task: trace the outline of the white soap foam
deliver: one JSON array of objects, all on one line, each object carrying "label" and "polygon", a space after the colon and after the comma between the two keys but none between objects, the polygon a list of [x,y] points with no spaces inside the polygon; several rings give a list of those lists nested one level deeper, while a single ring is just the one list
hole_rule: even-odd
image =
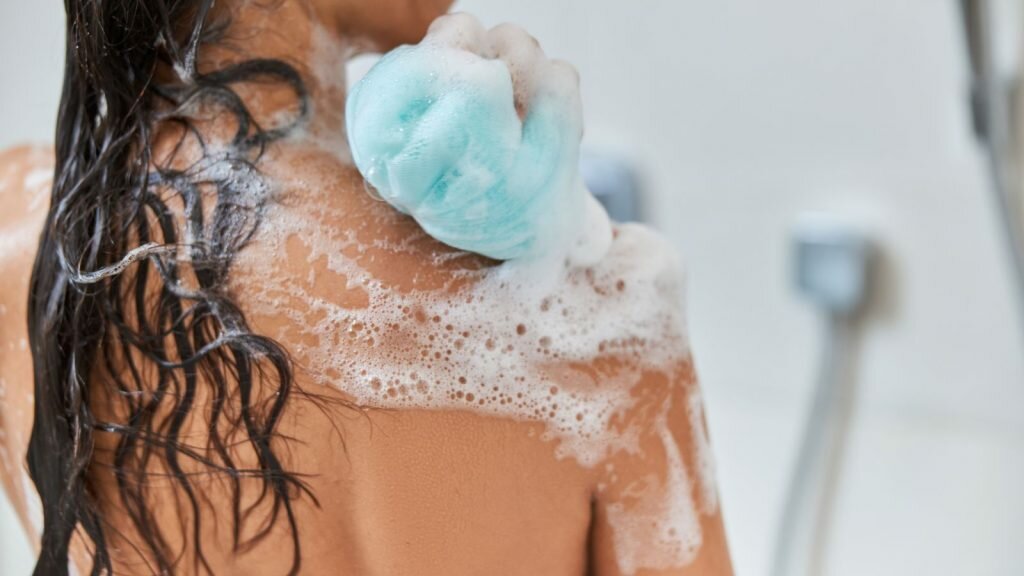
[{"label": "white soap foam", "polygon": [[[367,249],[342,231],[309,230],[309,218],[271,206],[261,230],[273,229],[274,253],[285,254],[287,239],[300,239],[309,251],[309,264],[325,260],[330,271],[347,279],[348,290],[363,290],[369,298],[365,309],[349,309],[312,294],[302,282],[263,287],[257,297],[268,313],[286,314],[303,333],[295,351],[308,360],[308,367],[326,383],[339,384],[362,405],[387,408],[469,409],[495,415],[546,422],[550,436],[559,441],[559,454],[572,457],[590,467],[616,448],[624,448],[622,434],[609,430],[609,419],[632,405],[631,390],[641,376],[640,368],[667,366],[686,357],[688,347],[681,327],[680,280],[665,242],[640,225],[624,225],[602,264],[588,269],[566,269],[556,262],[506,263],[487,272],[475,274],[473,286],[453,294],[425,292],[405,294],[384,285],[344,254]],[[588,364],[600,356],[619,356],[632,366],[599,375],[567,366]]]},{"label": "white soap foam", "polygon": [[711,452],[704,414],[703,396],[699,388],[695,388],[688,397],[688,414],[694,445],[697,474],[700,481],[701,497],[700,504],[702,513],[710,515],[715,513],[718,509],[718,498],[715,463]]},{"label": "white soap foam", "polygon": [[627,495],[628,502],[617,502],[608,506],[608,519],[612,529],[617,562],[622,574],[634,574],[641,569],[663,570],[690,564],[702,545],[703,537],[697,510],[691,496],[692,486],[678,446],[668,426],[665,414],[658,417],[657,429],[667,460],[667,470],[664,480],[652,478],[649,485],[640,493]]}]

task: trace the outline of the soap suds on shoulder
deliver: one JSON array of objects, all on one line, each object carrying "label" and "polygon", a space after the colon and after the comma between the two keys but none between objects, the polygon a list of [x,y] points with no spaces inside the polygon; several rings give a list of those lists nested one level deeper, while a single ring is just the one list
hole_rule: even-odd
[{"label": "soap suds on shoulder", "polygon": [[[378,277],[361,263],[378,255],[402,252],[404,240],[376,238],[370,243],[352,230],[316,226],[314,222],[335,221],[328,206],[303,200],[303,188],[315,186],[316,178],[306,174],[290,182],[274,182],[271,187],[297,190],[268,205],[256,242],[266,246],[257,252],[242,252],[238,266],[252,270],[267,269],[259,254],[272,254],[310,271],[307,278],[245,288],[255,313],[288,318],[289,334],[279,334],[312,377],[324,385],[340,388],[357,404],[370,408],[457,410],[544,424],[544,438],[555,445],[557,455],[594,468],[616,453],[637,453],[643,429],[614,426],[612,422],[635,406],[634,388],[648,372],[661,371],[667,374],[690,357],[682,301],[683,277],[674,252],[665,240],[642,225],[619,225],[605,258],[591,267],[566,266],[564,261],[511,261],[489,268],[454,273],[459,287],[441,290],[402,289]],[[716,513],[717,495],[698,393],[694,387],[680,413],[690,413],[695,467],[688,470],[671,435],[657,433],[669,457],[664,479],[648,486],[640,501],[613,506],[609,515],[624,568],[682,565],[690,561],[703,540],[695,515]],[[318,281],[334,279],[347,297],[328,298],[315,287]],[[640,554],[639,550],[650,551],[650,530],[658,533],[655,555]],[[614,367],[595,365],[600,358],[614,359]],[[459,258],[458,252],[444,252],[442,258]],[[701,501],[694,501],[690,491],[695,485]]]}]

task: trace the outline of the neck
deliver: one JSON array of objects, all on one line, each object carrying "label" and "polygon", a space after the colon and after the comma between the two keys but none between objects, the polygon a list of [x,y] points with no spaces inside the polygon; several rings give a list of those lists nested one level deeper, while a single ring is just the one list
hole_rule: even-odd
[{"label": "neck", "polygon": [[[218,9],[227,13],[215,15],[229,17],[229,26],[222,42],[206,47],[200,53],[199,69],[204,71],[217,69],[248,60],[259,58],[280,60],[294,67],[301,76],[308,91],[310,114],[306,129],[309,136],[333,148],[347,149],[344,120],[345,99],[347,94],[345,64],[361,43],[333,29],[307,2],[289,1],[266,3],[243,0]],[[287,91],[276,91],[264,85],[238,86],[238,93],[255,118],[273,118],[295,108],[294,95]]]}]

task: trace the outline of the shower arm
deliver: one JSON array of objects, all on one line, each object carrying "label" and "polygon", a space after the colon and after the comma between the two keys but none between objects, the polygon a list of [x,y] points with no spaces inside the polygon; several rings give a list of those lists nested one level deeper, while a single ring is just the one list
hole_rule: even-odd
[{"label": "shower arm", "polygon": [[961,9],[971,73],[970,104],[974,131],[978,139],[986,148],[992,191],[995,198],[1012,267],[1015,276],[1020,328],[1024,332],[1024,211],[1021,202],[1020,148],[1013,136],[1014,112],[1010,103],[1009,90],[997,72],[991,42],[991,0],[960,0]]}]

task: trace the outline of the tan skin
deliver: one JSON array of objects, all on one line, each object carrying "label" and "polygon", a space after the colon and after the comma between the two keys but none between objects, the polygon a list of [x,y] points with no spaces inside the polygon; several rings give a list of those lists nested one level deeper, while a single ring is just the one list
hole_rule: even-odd
[{"label": "tan skin", "polygon": [[[321,504],[318,508],[305,498],[296,501],[304,574],[419,575],[620,575],[605,508],[615,494],[652,475],[664,476],[666,455],[643,406],[672,399],[669,425],[689,470],[695,469],[694,443],[684,396],[697,385],[691,363],[685,358],[672,368],[647,371],[632,391],[640,398],[635,412],[623,416],[640,423],[642,456],[615,455],[593,468],[555,455],[555,442],[542,440],[543,423],[489,417],[466,411],[364,409],[348,405],[343,383],[325,388],[302,367],[314,359],[296,353],[298,383],[329,398],[326,410],[300,400],[292,403],[279,429],[283,435],[301,439],[284,450],[286,466],[304,474]],[[355,257],[363,268],[398,291],[459,292],[455,272],[485,268],[493,263],[465,254],[436,265],[436,257],[453,251],[425,236],[415,223],[366,195],[360,175],[335,149],[343,140],[344,86],[304,69],[314,105],[310,128],[316,143],[291,141],[273,146],[260,166],[271,177],[303,173],[303,186],[285,187],[283,203],[313,227],[354,231],[361,240],[406,240],[400,249],[376,248]],[[37,176],[52,169],[52,151],[19,147],[0,155],[0,316],[0,478],[28,532],[34,534],[22,470],[32,417],[31,357],[24,343],[28,280],[45,211],[49,183]],[[421,38],[431,20],[448,8],[448,0],[317,0],[312,11],[289,0],[271,8],[236,8],[233,25],[246,53],[308,63],[317,58],[310,31],[322,27],[338,44],[382,51]],[[234,294],[245,310],[253,282],[308,282],[307,290],[348,308],[363,306],[366,295],[345,286],[345,278],[330,274],[320,262],[307,263],[310,247],[299,237],[289,239],[284,258],[258,237],[248,251],[256,255],[233,272]],[[217,574],[284,574],[291,564],[291,549],[283,522],[271,537],[250,549],[232,552],[228,520],[205,522],[203,550]],[[125,536],[113,538],[117,574],[149,574],[146,558],[133,551],[131,531],[116,494],[113,477],[105,467],[114,439],[100,437],[92,479],[99,489],[105,515]],[[719,510],[700,517],[704,543],[691,564],[661,571],[640,571],[643,575],[729,575],[732,571]],[[289,350],[300,343],[294,320],[255,309],[246,312],[256,332],[275,336]],[[181,523],[173,489],[154,487],[156,518],[167,528]],[[210,501],[210,516],[224,517],[229,496],[222,482],[212,479],[201,485]],[[194,543],[168,528],[170,546],[185,551],[178,571],[193,573]],[[266,115],[287,104],[285,96],[248,94],[249,107]],[[603,492],[605,464],[614,464],[619,483]],[[235,52],[209,50],[210,65],[239,57]],[[83,573],[89,565],[80,541],[74,555]],[[108,398],[101,391],[90,400],[101,414]],[[594,358],[594,369],[606,369],[610,359]],[[201,436],[200,421],[189,432]],[[262,32],[272,20],[274,33]]]}]

